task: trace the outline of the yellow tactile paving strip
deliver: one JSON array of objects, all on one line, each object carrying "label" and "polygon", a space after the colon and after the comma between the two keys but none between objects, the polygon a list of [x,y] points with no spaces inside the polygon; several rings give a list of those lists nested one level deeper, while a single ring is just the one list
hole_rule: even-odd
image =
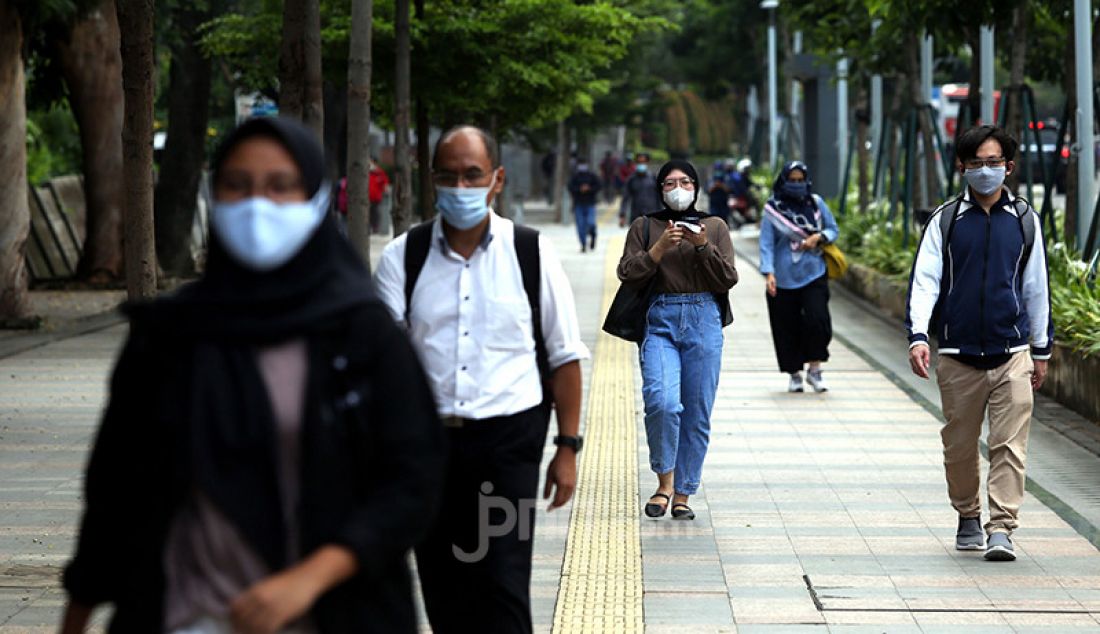
[{"label": "yellow tactile paving strip", "polygon": [[[641,548],[637,512],[638,499],[634,379],[634,357],[638,350],[634,344],[612,337],[601,331],[598,335],[592,367],[585,431],[586,443],[579,466],[578,489],[575,495],[553,626],[554,633],[607,632],[627,633],[644,631]],[[614,271],[623,243],[623,237],[616,237],[608,244],[601,315],[605,314],[618,286]]]}]

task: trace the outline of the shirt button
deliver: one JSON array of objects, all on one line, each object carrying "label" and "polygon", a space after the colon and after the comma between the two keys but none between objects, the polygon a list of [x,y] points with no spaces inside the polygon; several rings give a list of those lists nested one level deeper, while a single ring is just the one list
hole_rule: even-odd
[{"label": "shirt button", "polygon": [[461,367],[462,372],[467,370],[467,365],[466,367],[465,365]]},{"label": "shirt button", "polygon": [[333,359],[333,369],[340,371],[346,369],[348,362],[347,358],[341,355],[337,356]]},{"label": "shirt button", "polygon": [[469,331],[465,331],[463,334],[463,336],[469,336]]},{"label": "shirt button", "polygon": [[460,401],[459,405],[462,406],[466,405],[465,404],[464,401]]},{"label": "shirt button", "polygon": [[466,263],[465,266],[466,269],[469,269],[470,268],[470,264],[468,263]]},{"label": "shirt button", "polygon": [[468,295],[464,297],[464,301],[467,301],[471,298]]}]

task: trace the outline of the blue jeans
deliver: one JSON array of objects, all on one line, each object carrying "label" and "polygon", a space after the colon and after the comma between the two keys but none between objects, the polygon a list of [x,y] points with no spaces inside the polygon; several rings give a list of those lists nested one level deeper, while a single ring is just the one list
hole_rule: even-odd
[{"label": "blue jeans", "polygon": [[646,431],[652,470],[661,475],[675,470],[675,493],[693,496],[699,487],[703,463],[709,443],[710,417],[718,385],[723,342],[720,310],[712,293],[658,294],[653,300],[648,311],[646,335],[640,347]]},{"label": "blue jeans", "polygon": [[587,247],[589,235],[593,238],[593,244],[596,232],[596,204],[586,205],[578,204],[574,206],[575,221],[578,235],[582,248]]}]

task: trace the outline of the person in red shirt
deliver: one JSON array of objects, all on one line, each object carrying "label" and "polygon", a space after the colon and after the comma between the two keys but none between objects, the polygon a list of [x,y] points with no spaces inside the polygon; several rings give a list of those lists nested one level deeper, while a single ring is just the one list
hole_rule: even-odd
[{"label": "person in red shirt", "polygon": [[385,192],[389,189],[390,181],[385,171],[372,158],[369,176],[369,189],[370,215],[369,215],[372,233],[379,233],[381,225],[381,204],[383,200]]}]

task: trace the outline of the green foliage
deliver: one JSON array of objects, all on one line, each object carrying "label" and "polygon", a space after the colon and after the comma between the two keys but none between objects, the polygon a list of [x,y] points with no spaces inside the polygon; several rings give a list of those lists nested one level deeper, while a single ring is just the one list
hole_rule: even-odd
[{"label": "green foliage", "polygon": [[[608,94],[613,84],[607,73],[613,63],[626,55],[636,35],[666,25],[657,17],[641,17],[606,0],[579,5],[569,0],[503,0],[496,2],[453,0],[427,3],[423,17],[411,20],[413,96],[423,95],[432,122],[440,126],[460,121],[473,121],[507,131],[521,126],[539,127],[579,112],[592,112],[597,97]],[[207,54],[221,58],[233,71],[242,88],[275,94],[282,15],[269,6],[254,14],[227,14],[204,26],[203,46]],[[373,106],[383,121],[390,115],[393,100],[395,39],[392,1],[376,1],[373,24]],[[323,65],[331,78],[345,77],[350,20],[345,3],[323,2]]]},{"label": "green foliage", "polygon": [[898,280],[907,280],[916,250],[917,240],[911,240],[907,248],[903,243],[903,233],[900,228],[885,219],[884,206],[874,207],[866,214],[851,214],[837,218],[840,229],[838,245],[848,256],[864,265]]},{"label": "green foliage", "polygon": [[1062,243],[1055,243],[1048,255],[1052,308],[1057,340],[1068,343],[1071,347],[1085,355],[1100,355],[1100,287],[1096,283],[1096,259],[1090,265],[1080,259],[1079,254],[1071,251]]},{"label": "green foliage", "polygon": [[59,103],[47,109],[29,111],[27,118],[27,177],[29,182],[38,184],[52,177],[79,172],[81,168],[81,149],[79,133],[74,118],[66,103]]}]

